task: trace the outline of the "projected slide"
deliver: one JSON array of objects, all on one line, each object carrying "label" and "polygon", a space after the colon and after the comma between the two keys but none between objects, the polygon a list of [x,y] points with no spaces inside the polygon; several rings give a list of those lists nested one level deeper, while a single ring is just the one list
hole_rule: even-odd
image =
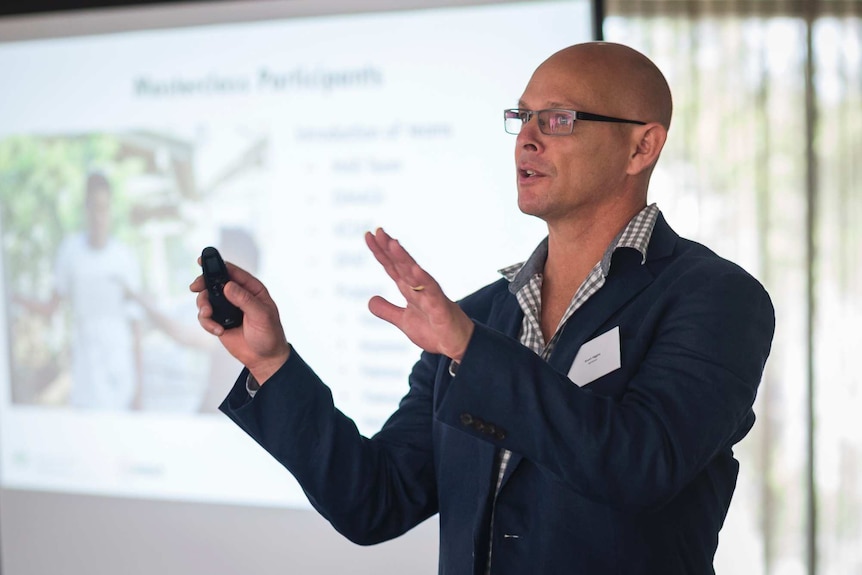
[{"label": "projected slide", "polygon": [[195,259],[208,244],[264,279],[279,307],[289,340],[332,389],[336,403],[369,436],[379,428],[407,390],[407,375],[419,352],[400,332],[369,314],[365,303],[376,293],[400,301],[364,244],[363,232],[382,226],[399,239],[456,300],[498,277],[496,270],[526,258],[544,235],[543,226],[516,211],[512,137],[503,132],[502,109],[515,105],[535,65],[554,51],[590,36],[589,2],[550,2],[278,20],[0,43],[0,273],[0,481],[8,488],[305,507],[305,497],[290,477],[216,410],[242,368],[197,323],[194,299],[187,286],[200,271]]}]

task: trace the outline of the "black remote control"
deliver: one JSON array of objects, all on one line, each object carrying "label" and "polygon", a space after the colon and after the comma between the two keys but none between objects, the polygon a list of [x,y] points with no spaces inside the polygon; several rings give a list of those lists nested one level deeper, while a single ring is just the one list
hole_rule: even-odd
[{"label": "black remote control", "polygon": [[205,283],[208,293],[209,301],[213,311],[212,319],[227,329],[237,327],[242,324],[243,312],[237,307],[228,301],[224,294],[224,285],[229,279],[226,265],[215,247],[205,247],[201,255],[201,262]]}]

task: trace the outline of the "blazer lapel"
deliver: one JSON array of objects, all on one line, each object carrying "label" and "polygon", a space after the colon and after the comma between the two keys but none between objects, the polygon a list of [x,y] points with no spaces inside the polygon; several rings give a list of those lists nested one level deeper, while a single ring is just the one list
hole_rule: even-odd
[{"label": "blazer lapel", "polygon": [[[580,346],[593,337],[595,332],[608,318],[652,281],[653,275],[638,261],[635,266],[631,266],[615,278],[609,276],[604,286],[569,318],[549,360],[550,365],[562,373],[567,373]],[[516,453],[512,453],[502,479],[501,490],[521,462],[522,456]],[[635,252],[640,260],[640,254]]]},{"label": "blazer lapel", "polygon": [[583,344],[601,334],[604,328],[611,329],[612,317],[628,302],[635,297],[654,280],[653,265],[671,254],[678,237],[670,228],[659,212],[650,240],[647,252],[647,260],[642,264],[642,255],[635,250],[624,248],[616,251],[605,283],[601,289],[587,300],[585,304],[573,314],[564,327],[558,342],[548,362],[559,371],[567,373],[578,351]]},{"label": "blazer lapel", "polygon": [[567,321],[549,361],[554,368],[563,373],[567,373],[577,352],[583,344],[600,334],[600,328],[605,327],[609,329],[614,326],[605,325],[615,313],[653,281],[653,274],[644,266],[640,265],[640,254],[634,251],[630,255],[637,257],[638,262],[626,261],[625,270],[618,267],[609,274],[603,287],[588,299]]},{"label": "blazer lapel", "polygon": [[524,315],[517,300],[517,297],[506,289],[495,296],[495,301],[490,311],[486,325],[516,339],[519,337],[520,330]]},{"label": "blazer lapel", "polygon": [[[577,352],[583,344],[599,334],[595,332],[622,307],[651,283],[655,277],[650,265],[671,255],[678,236],[667,224],[659,212],[650,240],[647,252],[647,261],[642,264],[642,256],[635,250],[623,248],[615,252],[609,274],[603,287],[569,318],[557,344],[549,359],[549,363],[560,372],[567,374]],[[505,471],[500,488],[502,489],[522,459],[521,455],[512,453]],[[524,314],[519,313],[518,329]],[[516,330],[513,337],[518,337]]]}]

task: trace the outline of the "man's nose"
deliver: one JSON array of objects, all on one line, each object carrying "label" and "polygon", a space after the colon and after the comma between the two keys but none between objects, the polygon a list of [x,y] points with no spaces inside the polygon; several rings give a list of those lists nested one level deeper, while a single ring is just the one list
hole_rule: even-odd
[{"label": "man's nose", "polygon": [[516,147],[521,148],[525,147],[532,150],[538,150],[540,146],[541,134],[537,118],[533,114],[527,122],[523,123],[519,132],[516,137]]}]

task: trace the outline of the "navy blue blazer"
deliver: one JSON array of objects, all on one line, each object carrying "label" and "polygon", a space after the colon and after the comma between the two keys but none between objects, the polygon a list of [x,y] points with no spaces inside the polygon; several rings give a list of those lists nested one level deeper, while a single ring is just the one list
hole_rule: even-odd
[{"label": "navy blue blazer", "polygon": [[[638,252],[623,247],[615,252],[605,286],[569,319],[548,362],[517,342],[523,314],[503,278],[459,302],[477,326],[455,377],[450,376],[448,358],[424,352],[409,377],[409,391],[383,428],[371,438],[361,437],[352,421],[334,407],[330,392],[296,351],[251,401],[245,389],[244,371],[220,408],[295,476],[315,508],[340,532],[358,544],[373,544],[396,537],[438,512],[440,528],[439,573],[449,575],[481,575],[492,542],[494,574],[558,573],[575,574],[710,574],[718,536],[734,491],[738,467],[731,448],[746,435],[754,423],[753,404],[774,331],[774,310],[765,289],[745,271],[696,243],[678,237],[659,214],[643,265]],[[578,387],[567,376],[580,346],[618,326],[621,367]],[[496,454],[501,447],[513,452],[496,499],[492,529]]]}]

